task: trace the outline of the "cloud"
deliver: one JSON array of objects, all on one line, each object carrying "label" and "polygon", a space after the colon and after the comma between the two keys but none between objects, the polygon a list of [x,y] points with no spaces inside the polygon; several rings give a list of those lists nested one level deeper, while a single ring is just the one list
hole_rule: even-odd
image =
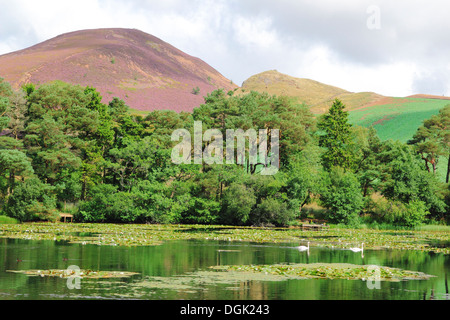
[{"label": "cloud", "polygon": [[[444,94],[450,95],[449,59],[450,43],[447,39],[450,21],[447,17],[450,6],[445,0],[426,1],[416,0],[364,0],[322,1],[304,0],[167,0],[163,1],[145,0],[90,0],[68,1],[46,0],[34,1],[28,0],[0,1],[1,10],[0,15],[0,54],[24,48],[66,32],[84,29],[113,27],[136,28],[158,37],[191,55],[201,58],[239,85],[250,76],[268,70],[275,69],[293,76],[309,78],[344,88],[350,91],[374,91],[382,94],[399,96],[417,93]],[[380,28],[373,31],[367,27],[367,21],[373,17],[373,11],[368,11],[370,7],[379,8]]]}]

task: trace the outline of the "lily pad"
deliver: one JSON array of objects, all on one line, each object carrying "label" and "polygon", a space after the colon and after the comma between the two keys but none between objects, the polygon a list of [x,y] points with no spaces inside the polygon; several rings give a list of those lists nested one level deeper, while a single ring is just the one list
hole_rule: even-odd
[{"label": "lily pad", "polygon": [[6,271],[12,273],[24,274],[28,276],[43,277],[55,277],[64,278],[75,277],[79,277],[83,279],[95,279],[118,278],[129,278],[133,276],[138,275],[138,273],[118,271],[103,271],[81,270],[79,272],[64,270],[55,270],[21,270],[17,271],[11,270]]},{"label": "lily pad", "polygon": [[18,225],[0,225],[0,238],[59,241],[90,245],[135,247],[140,246],[153,246],[160,245],[167,241],[192,239],[214,241],[243,241],[257,243],[290,243],[297,244],[311,239],[311,246],[316,246],[346,249],[357,246],[364,242],[366,249],[388,249],[411,250],[450,254],[450,232],[446,229],[435,231],[430,230],[397,231],[389,231],[366,229],[331,228],[318,231],[310,231],[292,228],[285,229],[242,227],[212,226],[182,225],[126,225],[104,224],[64,224],[31,223]]},{"label": "lily pad", "polygon": [[260,265],[256,266],[252,265],[236,266],[215,266],[210,269],[228,272],[232,274],[239,273],[251,275],[260,274],[268,276],[267,279],[269,279],[273,276],[280,276],[291,279],[293,278],[302,279],[336,279],[359,280],[366,280],[371,279],[381,281],[423,280],[426,280],[434,276],[419,272],[403,270],[395,268],[375,266],[344,264],[330,264],[319,263],[315,264],[276,265]]}]

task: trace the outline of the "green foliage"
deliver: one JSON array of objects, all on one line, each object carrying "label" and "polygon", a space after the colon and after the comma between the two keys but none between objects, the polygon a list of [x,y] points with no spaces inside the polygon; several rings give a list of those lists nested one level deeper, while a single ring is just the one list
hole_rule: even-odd
[{"label": "green foliage", "polygon": [[92,200],[80,203],[79,212],[75,217],[77,221],[88,222],[103,222],[107,221],[109,213],[109,207],[111,203],[117,192],[117,187],[107,184],[104,184],[93,187],[91,191],[91,199]]},{"label": "green foliage", "polygon": [[248,222],[254,206],[256,205],[256,197],[253,190],[240,183],[233,183],[225,192],[223,202],[223,208],[224,212],[222,216],[223,222],[228,225],[244,225]]},{"label": "green foliage", "polygon": [[[243,96],[219,89],[208,94],[203,104],[190,113],[178,113],[171,111],[153,111],[145,116],[133,114],[124,101],[116,97],[106,105],[96,88],[76,86],[58,81],[37,86],[29,84],[17,92],[0,79],[0,204],[3,212],[19,221],[54,220],[58,218],[57,209],[70,210],[79,222],[93,222],[179,224],[227,224],[243,226],[290,226],[301,215],[302,208],[317,198],[327,208],[329,222],[355,225],[362,208],[384,222],[408,227],[420,224],[426,216],[440,221],[447,216],[450,195],[447,186],[439,184],[433,174],[424,169],[419,150],[425,150],[429,163],[445,150],[444,123],[446,112],[424,124],[420,141],[429,143],[414,150],[400,142],[381,142],[374,130],[350,125],[344,105],[337,99],[328,113],[318,123],[308,108],[287,98],[252,92]],[[176,143],[170,140],[176,129],[185,129],[192,133],[194,121],[203,121],[203,130],[218,129],[226,136],[227,129],[242,130],[276,129],[280,130],[280,170],[274,177],[258,174],[267,163],[231,165],[174,165],[170,156]],[[380,193],[390,205],[370,202],[370,195]],[[265,152],[268,156],[272,151],[269,143]],[[250,146],[245,144],[247,155]]]},{"label": "green foliage", "polygon": [[22,86],[22,91],[27,95],[25,96],[30,97],[32,93],[36,90],[36,86],[32,83],[28,83]]},{"label": "green foliage", "polygon": [[9,99],[4,97],[0,97],[0,132],[4,130],[8,125],[10,120],[6,115],[7,112],[9,107]]},{"label": "green foliage", "polygon": [[300,212],[304,206],[310,203],[314,195],[319,193],[320,182],[322,171],[322,167],[320,164],[320,153],[317,146],[313,145],[300,153],[292,162],[286,174],[285,181],[286,184],[284,188],[289,202],[290,207],[300,213]]},{"label": "green foliage", "polygon": [[12,218],[5,216],[1,216],[0,214],[0,224],[18,224],[19,222],[19,221],[13,218]]},{"label": "green foliage", "polygon": [[374,210],[374,216],[378,223],[387,223],[392,224],[396,226],[401,226],[405,227],[412,228],[416,227],[420,225],[424,222],[425,218],[429,213],[426,205],[424,202],[417,200],[406,204],[398,201],[382,200],[376,202]]},{"label": "green foliage", "polygon": [[16,150],[0,150],[0,177],[3,177],[8,180],[8,185],[7,194],[13,193],[16,183],[16,176],[28,177],[33,175],[34,171],[29,158],[22,151]]},{"label": "green foliage", "polygon": [[194,224],[216,224],[219,220],[220,208],[220,204],[218,201],[211,199],[198,197],[193,197],[190,201],[190,208],[182,218],[183,223]]},{"label": "green foliage", "polygon": [[199,89],[201,88],[197,87],[192,90],[192,94],[197,95],[199,95],[201,90]]},{"label": "green foliage", "polygon": [[[205,104],[193,110],[193,117],[195,121],[202,121],[205,130],[212,128],[220,130],[225,137],[227,129],[241,129],[245,131],[253,128],[257,133],[259,129],[276,129],[280,130],[280,139],[279,143],[280,155],[280,167],[289,166],[292,157],[294,157],[313,141],[312,135],[316,130],[314,116],[305,105],[295,103],[287,98],[252,92],[247,95],[241,96],[228,95],[222,90],[217,90],[205,96]],[[248,166],[247,171],[255,174],[256,168]],[[267,155],[271,151],[268,144]]]},{"label": "green foliage", "polygon": [[54,194],[54,188],[41,182],[38,178],[31,178],[20,184],[16,188],[13,193],[8,199],[4,211],[8,216],[16,219],[22,222],[27,221],[31,221],[42,220],[47,221],[56,219],[56,198]]},{"label": "green foliage", "polygon": [[327,114],[323,115],[318,124],[318,128],[324,132],[319,136],[320,146],[326,149],[322,157],[323,166],[328,170],[334,167],[340,167],[347,170],[352,168],[354,159],[354,155],[351,150],[351,125],[348,120],[348,112],[344,111],[345,105],[340,100],[336,99]]},{"label": "green foliage", "polygon": [[286,202],[276,198],[271,197],[269,198],[262,199],[261,203],[257,206],[251,217],[252,224],[259,226],[274,225],[280,227],[286,227],[292,222],[296,215],[294,210],[292,210]]},{"label": "green foliage", "polygon": [[443,197],[440,196],[438,191],[441,187],[439,181],[430,173],[426,171],[410,147],[399,142],[388,141],[384,145],[382,150],[378,155],[381,162],[384,164],[382,170],[383,181],[380,185],[381,194],[388,199],[401,201],[406,204],[418,200],[423,201],[432,215],[437,216],[441,216],[445,213],[446,207]]},{"label": "green foliage", "polygon": [[446,183],[449,183],[450,179],[450,105],[448,105],[439,111],[439,114],[431,116],[433,117],[424,121],[422,126],[418,128],[418,129],[412,140],[407,142],[415,146],[415,150],[421,157],[421,159],[425,161],[425,168],[430,172],[437,173],[440,157],[443,156],[449,159],[446,168]]},{"label": "green foliage", "polygon": [[329,220],[335,223],[339,223],[352,225],[357,224],[358,218],[363,206],[363,197],[361,193],[360,183],[354,174],[350,172],[345,172],[340,168],[335,168],[330,171],[332,172],[324,174],[324,179],[325,183],[321,192],[321,202],[324,207],[328,209],[328,216]]}]

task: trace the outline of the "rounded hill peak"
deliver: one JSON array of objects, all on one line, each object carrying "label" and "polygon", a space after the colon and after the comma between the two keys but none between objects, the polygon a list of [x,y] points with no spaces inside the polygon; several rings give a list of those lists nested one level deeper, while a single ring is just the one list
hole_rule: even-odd
[{"label": "rounded hill peak", "polygon": [[191,56],[158,38],[136,29],[111,28],[84,30],[66,33],[23,50],[0,56],[0,75],[17,88],[29,82],[37,84],[57,80],[97,88],[104,98],[104,102],[109,102],[115,97],[122,99],[132,108],[142,110],[169,109],[177,111],[189,111],[203,103],[203,96],[212,91],[221,88],[231,90],[237,87],[212,67],[200,59]]}]

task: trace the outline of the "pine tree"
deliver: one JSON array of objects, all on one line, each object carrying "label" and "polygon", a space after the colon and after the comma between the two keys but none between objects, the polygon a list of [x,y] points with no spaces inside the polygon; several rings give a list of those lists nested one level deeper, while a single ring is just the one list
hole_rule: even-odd
[{"label": "pine tree", "polygon": [[351,143],[351,129],[352,125],[348,122],[348,112],[344,111],[345,105],[340,100],[336,99],[333,104],[328,113],[324,115],[319,122],[318,127],[323,133],[319,138],[319,145],[325,149],[322,159],[323,165],[325,169],[329,170],[335,167],[340,167],[346,170],[351,170],[354,160],[354,156],[350,147]]}]

